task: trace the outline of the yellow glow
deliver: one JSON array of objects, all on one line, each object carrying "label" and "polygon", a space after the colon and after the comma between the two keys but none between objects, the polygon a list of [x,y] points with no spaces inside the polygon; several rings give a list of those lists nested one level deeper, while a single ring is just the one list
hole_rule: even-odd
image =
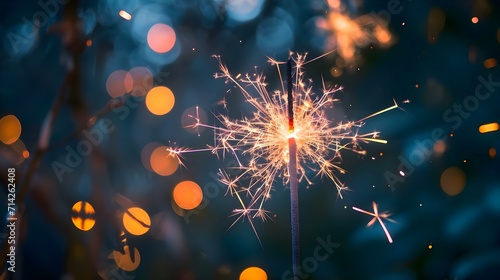
[{"label": "yellow glow", "polygon": [[118,251],[113,251],[113,259],[114,259],[117,266],[123,270],[129,272],[135,270],[139,266],[141,259],[140,253],[139,252],[137,248],[134,248],[134,261],[132,261],[130,250],[128,245],[125,245],[123,249],[124,253],[124,254]]},{"label": "yellow glow", "polygon": [[72,219],[73,224],[79,229],[83,231],[87,231],[91,229],[95,224],[95,219],[92,217],[95,215],[95,211],[93,207],[89,202],[79,201],[73,205],[72,210],[73,214]]},{"label": "yellow glow", "polygon": [[428,246],[429,249],[432,249],[433,247],[432,243],[431,245],[430,243]]},{"label": "yellow glow", "polygon": [[266,272],[262,269],[258,267],[248,267],[250,268],[246,268],[240,275],[240,276],[239,280],[267,280],[268,278]]},{"label": "yellow glow", "polygon": [[159,175],[164,176],[168,176],[174,173],[177,169],[179,165],[179,160],[168,151],[166,146],[160,146],[155,148],[151,154],[150,159],[150,165],[153,171]]},{"label": "yellow glow", "polygon": [[480,126],[479,128],[479,132],[481,133],[485,133],[497,131],[499,128],[499,124],[497,123],[488,123],[490,124],[485,124]]},{"label": "yellow glow", "polygon": [[444,192],[450,196],[456,196],[462,192],[466,184],[466,177],[464,173],[460,168],[456,167],[450,167],[443,172],[441,176],[440,181],[441,187]]},{"label": "yellow glow", "polygon": [[6,115],[0,119],[0,140],[5,144],[9,145],[15,142],[19,139],[21,132],[21,124],[17,117],[13,115]]},{"label": "yellow glow", "polygon": [[119,16],[126,20],[131,20],[132,18],[132,16],[127,12],[123,10],[120,10],[119,12]]},{"label": "yellow glow", "polygon": [[174,188],[173,195],[174,200],[179,207],[186,210],[190,210],[195,208],[199,206],[203,198],[203,194],[201,189],[197,183],[190,181],[181,182]]},{"label": "yellow glow", "polygon": [[143,235],[149,230],[151,223],[150,217],[149,217],[148,213],[141,208],[137,207],[132,207],[125,212],[123,216],[123,224],[125,228],[130,234],[137,235]]},{"label": "yellow glow", "polygon": [[152,114],[157,115],[164,115],[168,113],[173,107],[175,103],[175,98],[173,92],[169,88],[162,86],[157,86],[149,91],[146,97],[146,105],[148,109]]},{"label": "yellow glow", "polygon": [[147,36],[147,41],[150,48],[154,51],[158,53],[165,53],[169,51],[174,47],[176,40],[176,34],[174,30],[169,25],[159,23],[152,26],[149,30]]}]

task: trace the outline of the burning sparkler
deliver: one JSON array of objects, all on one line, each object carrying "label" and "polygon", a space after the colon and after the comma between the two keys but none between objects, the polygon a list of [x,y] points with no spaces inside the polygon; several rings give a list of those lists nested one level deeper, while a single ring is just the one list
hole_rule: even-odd
[{"label": "burning sparkler", "polygon": [[215,144],[202,149],[169,148],[170,153],[177,158],[182,166],[182,156],[186,153],[205,151],[224,156],[228,154],[235,157],[242,173],[232,177],[223,170],[219,170],[220,181],[227,186],[227,193],[236,197],[240,204],[241,208],[233,210],[233,215],[238,217],[230,227],[238,221],[247,218],[256,236],[260,240],[252,220],[258,217],[264,221],[269,217],[269,212],[264,207],[265,202],[270,198],[273,185],[278,178],[282,179],[284,184],[290,184],[291,194],[292,226],[292,245],[294,268],[299,262],[298,183],[304,180],[311,184],[310,175],[329,178],[337,190],[340,197],[347,188],[335,174],[346,172],[341,166],[341,150],[349,150],[362,155],[366,154],[359,144],[369,142],[386,143],[386,141],[378,138],[379,132],[359,134],[358,130],[364,123],[366,119],[399,107],[395,102],[393,106],[356,121],[339,122],[335,124],[327,116],[327,112],[337,100],[333,95],[343,87],[337,86],[326,86],[323,80],[323,93],[318,95],[312,92],[312,80],[306,81],[303,66],[319,58],[306,61],[306,55],[297,54],[293,60],[295,66],[292,72],[292,60],[287,61],[287,94],[285,94],[285,84],[282,78],[281,68],[284,63],[269,58],[271,65],[275,66],[281,82],[281,88],[272,92],[268,91],[264,75],[258,73],[232,76],[227,68],[222,62],[219,56],[215,56],[222,72],[215,74],[215,78],[224,78],[238,88],[247,103],[253,107],[254,111],[252,115],[234,120],[225,115],[219,115],[220,127],[202,123],[198,117],[194,117],[195,122],[191,128],[205,127],[214,130]]}]

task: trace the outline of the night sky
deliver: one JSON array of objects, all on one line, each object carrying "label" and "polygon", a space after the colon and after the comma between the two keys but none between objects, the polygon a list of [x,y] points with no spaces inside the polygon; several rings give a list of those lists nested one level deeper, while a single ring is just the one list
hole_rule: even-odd
[{"label": "night sky", "polygon": [[[392,0],[376,1],[350,0],[273,1],[259,0],[88,0],[42,0],[38,1],[3,1],[0,5],[0,175],[2,187],[0,209],[5,225],[0,236],[2,269],[0,279],[292,279],[290,192],[286,171],[272,178],[271,190],[263,206],[269,218],[263,223],[250,201],[261,192],[251,175],[263,166],[251,167],[254,159],[247,145],[226,146],[227,120],[244,123],[267,112],[270,101],[258,100],[264,109],[259,112],[249,100],[263,96],[243,79],[264,78],[269,96],[280,99],[286,86],[286,61],[307,53],[300,77],[313,93],[311,103],[322,97],[324,87],[337,89],[320,119],[332,127],[354,121],[349,136],[373,133],[388,142],[341,140],[346,146],[337,154],[332,150],[324,159],[346,171],[333,170],[337,181],[318,175],[319,161],[309,162],[299,186],[300,228],[300,279],[498,279],[500,274],[500,168],[498,155],[500,111],[500,2],[491,0],[429,1]],[[374,217],[353,208],[374,212],[374,201],[388,234],[377,219],[367,225]],[[250,97],[222,73],[218,59]],[[363,118],[397,104],[396,108],[367,119]],[[339,194],[334,181],[349,188]],[[237,177],[237,187],[224,184]],[[247,206],[250,214],[240,213]]]}]

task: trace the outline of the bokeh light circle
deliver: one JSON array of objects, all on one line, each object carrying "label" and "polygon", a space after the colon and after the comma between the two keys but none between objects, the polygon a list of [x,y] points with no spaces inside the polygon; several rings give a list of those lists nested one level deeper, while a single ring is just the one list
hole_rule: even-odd
[{"label": "bokeh light circle", "polygon": [[203,199],[203,193],[199,185],[192,181],[183,181],[176,185],[173,191],[173,196],[174,200],[179,207],[186,210],[190,210],[195,208],[199,206]]},{"label": "bokeh light circle", "polygon": [[147,94],[153,87],[153,74],[148,68],[144,67],[135,67],[130,69],[127,74],[126,81],[132,80],[132,85],[131,94],[135,96],[143,96]]},{"label": "bokeh light circle", "polygon": [[466,182],[466,177],[464,173],[460,168],[456,167],[450,167],[445,170],[442,174],[440,180],[441,188],[447,195],[451,196],[455,196],[462,192],[465,186]]},{"label": "bokeh light circle", "polygon": [[19,120],[16,116],[12,115],[6,115],[0,119],[0,140],[5,144],[9,145],[15,142],[19,139],[21,132],[21,124]]},{"label": "bokeh light circle", "polygon": [[133,235],[137,235],[137,236],[145,234],[149,230],[151,223],[150,217],[146,211],[141,208],[137,207],[131,207],[124,213],[123,218],[123,224],[126,231]]},{"label": "bokeh light circle", "polygon": [[152,26],[149,30],[147,36],[147,41],[150,48],[154,51],[158,53],[164,53],[170,51],[174,47],[176,40],[176,34],[172,27],[163,23],[159,23]]},{"label": "bokeh light circle", "polygon": [[164,115],[168,113],[173,107],[175,103],[175,98],[173,92],[168,88],[164,86],[157,86],[149,91],[146,97],[146,105],[148,109],[152,114],[157,115]]},{"label": "bokeh light circle", "polygon": [[152,151],[150,158],[150,166],[154,172],[161,176],[168,176],[174,173],[178,169],[179,163],[178,159],[169,152],[167,146],[159,146]]},{"label": "bokeh light circle", "polygon": [[73,214],[72,219],[73,224],[79,229],[83,231],[87,231],[93,228],[96,222],[94,217],[95,211],[93,207],[90,203],[83,201],[78,201],[73,205],[72,210]]},{"label": "bokeh light circle", "polygon": [[123,249],[124,253],[124,254],[118,251],[113,251],[113,259],[114,259],[117,266],[121,269],[128,272],[133,271],[138,267],[141,261],[141,257],[139,252],[137,248],[134,248],[134,261],[132,261],[130,249],[128,245],[125,245]]},{"label": "bokeh light circle", "polygon": [[268,279],[267,274],[264,270],[258,267],[247,267],[240,275],[239,280],[266,280]]},{"label": "bokeh light circle", "polygon": [[132,90],[133,86],[133,80],[131,75],[127,75],[128,72],[124,70],[116,70],[109,75],[106,82],[106,89],[108,93],[112,98],[116,98],[121,96],[126,93]]}]

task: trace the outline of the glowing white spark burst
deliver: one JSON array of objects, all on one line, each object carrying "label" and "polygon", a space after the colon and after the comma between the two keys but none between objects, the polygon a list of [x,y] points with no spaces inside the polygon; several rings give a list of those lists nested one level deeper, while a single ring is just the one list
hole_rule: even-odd
[{"label": "glowing white spark burst", "polygon": [[[223,170],[219,170],[220,181],[227,186],[227,193],[236,197],[242,207],[234,210],[233,214],[238,217],[234,223],[241,219],[247,218],[257,236],[252,220],[257,217],[265,221],[269,217],[269,213],[264,207],[265,202],[271,197],[271,191],[277,179],[282,179],[281,185],[288,185],[289,138],[294,137],[296,142],[297,158],[297,169],[299,182],[304,180],[312,185],[311,176],[319,176],[329,178],[338,191],[340,198],[347,187],[334,174],[347,172],[340,166],[341,160],[341,150],[349,150],[362,155],[366,154],[359,144],[368,142],[387,143],[378,138],[379,132],[358,133],[358,129],[363,126],[366,119],[398,107],[396,103],[392,106],[359,120],[335,123],[327,115],[327,111],[332,109],[337,100],[333,95],[342,88],[338,86],[327,86],[323,83],[322,94],[315,94],[312,90],[312,81],[305,79],[304,65],[314,60],[306,61],[306,55],[296,55],[294,61],[296,66],[293,72],[294,124],[293,133],[289,129],[289,121],[287,111],[287,98],[280,68],[283,63],[269,58],[271,65],[275,66],[281,81],[281,89],[269,92],[264,75],[258,73],[232,76],[227,68],[221,61],[220,56],[214,56],[219,63],[221,73],[216,73],[214,78],[223,78],[237,87],[254,112],[240,119],[232,119],[225,115],[219,115],[220,127],[202,123],[198,117],[194,117],[195,123],[189,127],[195,128],[204,127],[214,130],[215,144],[204,149],[170,148],[171,154],[176,156],[182,165],[181,156],[186,153],[208,151],[223,157],[230,155],[236,157],[241,173],[236,176],[231,176]],[[227,105],[223,100],[222,105]]]},{"label": "glowing white spark burst", "polygon": [[391,219],[388,218],[391,214],[387,212],[380,213],[379,214],[377,205],[374,201],[373,204],[373,213],[365,210],[360,209],[356,207],[351,207],[354,208],[352,209],[357,211],[374,217],[372,219],[367,225],[368,228],[376,222],[374,221],[378,221],[383,229],[387,238],[390,243],[394,243],[385,225],[382,220],[382,218],[395,223],[395,221]]}]

